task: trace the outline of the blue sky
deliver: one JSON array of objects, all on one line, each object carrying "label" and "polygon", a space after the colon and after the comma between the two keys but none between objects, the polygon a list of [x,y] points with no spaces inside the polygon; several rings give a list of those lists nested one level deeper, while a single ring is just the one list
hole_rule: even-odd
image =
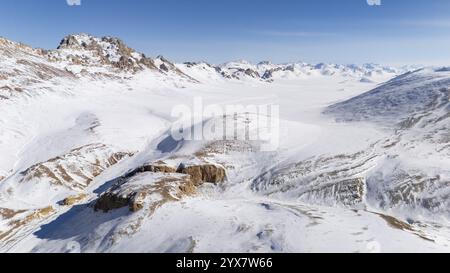
[{"label": "blue sky", "polygon": [[369,6],[365,0],[81,0],[81,6],[68,6],[65,0],[0,0],[0,36],[44,48],[54,48],[66,34],[84,32],[100,36],[108,35],[120,37],[131,46],[151,56],[162,54],[175,61],[205,60],[214,63],[238,59],[246,59],[251,61],[268,60],[275,62],[301,61],[312,62],[356,63],[373,62],[396,65],[407,64],[450,64],[450,0],[382,0],[382,6]]}]

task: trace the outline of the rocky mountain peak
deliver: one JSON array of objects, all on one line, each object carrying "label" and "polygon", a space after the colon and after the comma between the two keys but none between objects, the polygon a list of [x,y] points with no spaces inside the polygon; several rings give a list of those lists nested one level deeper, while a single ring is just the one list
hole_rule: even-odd
[{"label": "rocky mountain peak", "polygon": [[267,61],[262,61],[257,64],[258,66],[265,65],[272,65],[274,64],[270,61],[265,60]]},{"label": "rocky mountain peak", "polygon": [[87,34],[81,33],[83,34],[70,35],[66,36],[60,43],[56,51],[54,51],[50,54],[50,58],[54,60],[64,60],[75,65],[92,66],[102,66],[107,65],[120,70],[136,72],[146,68],[153,69],[157,69],[152,59],[146,57],[144,54],[140,53],[126,45],[122,40],[114,37],[108,36],[100,38]]},{"label": "rocky mountain peak", "polygon": [[73,34],[68,35],[62,39],[57,49],[89,49],[89,46],[93,44],[106,43],[117,46],[123,47],[127,47],[121,39],[110,36],[105,36],[100,38],[85,33]]},{"label": "rocky mountain peak", "polygon": [[79,41],[75,35],[70,35],[65,37],[64,37],[57,48],[58,49],[60,49],[77,48],[77,49],[81,47],[81,45]]}]

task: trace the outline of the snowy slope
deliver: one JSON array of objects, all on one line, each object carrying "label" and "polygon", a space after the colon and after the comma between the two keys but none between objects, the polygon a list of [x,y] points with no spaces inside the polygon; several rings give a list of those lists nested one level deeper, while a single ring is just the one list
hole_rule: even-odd
[{"label": "snowy slope", "polygon": [[368,202],[379,208],[405,213],[412,220],[422,212],[431,218],[448,217],[450,210],[449,195],[450,191],[449,184],[450,172],[449,165],[450,91],[450,72],[431,68],[417,71],[400,76],[367,93],[329,107],[325,112],[336,117],[339,121],[375,123],[387,129],[389,135],[377,150],[379,161],[374,169],[367,175],[367,194]]},{"label": "snowy slope", "polygon": [[[423,70],[399,76],[404,70],[375,65],[285,64],[234,62],[216,66],[205,63],[174,64],[163,57],[150,58],[130,48],[117,38],[99,38],[81,34],[65,37],[57,50],[38,50],[2,39],[0,45],[0,89],[0,251],[5,252],[239,252],[306,252],[449,251],[448,186],[448,93],[444,91],[450,76],[446,71]],[[254,141],[175,141],[168,132],[174,122],[171,111],[175,105],[192,105],[195,97],[201,97],[204,103],[222,106],[233,104],[280,105],[280,148],[271,152],[260,151],[262,143]],[[242,112],[235,116],[216,117],[216,122],[235,120],[238,124],[254,130],[258,116]]]}]

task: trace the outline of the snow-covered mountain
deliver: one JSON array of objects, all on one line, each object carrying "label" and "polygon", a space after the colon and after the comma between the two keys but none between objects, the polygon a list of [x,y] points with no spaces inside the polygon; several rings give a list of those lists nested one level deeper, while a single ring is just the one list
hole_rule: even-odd
[{"label": "snow-covered mountain", "polygon": [[376,167],[366,176],[367,192],[367,201],[373,205],[388,210],[405,211],[410,219],[414,219],[420,211],[432,218],[448,217],[450,210],[449,196],[450,190],[449,185],[450,173],[448,169],[450,132],[450,75],[449,71],[440,69],[421,69],[395,78],[369,92],[327,108],[326,113],[335,116],[338,120],[348,122],[368,122],[377,124],[393,132],[384,140],[373,155],[378,157]]},{"label": "snow-covered mountain", "polygon": [[[449,209],[450,175],[449,97],[450,73],[446,68],[413,70],[375,65],[290,64],[252,63],[243,61],[214,65],[205,62],[176,64],[161,56],[151,58],[127,46],[124,42],[112,37],[98,38],[85,34],[66,36],[55,50],[36,49],[0,38],[0,231],[0,252],[216,252],[229,251],[260,252],[449,251],[450,239]],[[268,152],[260,149],[261,141],[239,140],[175,140],[169,131],[176,120],[170,113],[175,106],[192,104],[200,96],[205,104],[223,106],[241,104],[280,105],[280,143],[278,149]],[[262,114],[251,114],[244,110],[231,116],[220,115],[207,119],[254,131]]]},{"label": "snow-covered mountain", "polygon": [[407,72],[411,68],[407,67],[398,68],[383,66],[375,64],[365,64],[361,66],[353,65],[317,64],[309,64],[301,62],[285,64],[273,64],[267,61],[256,64],[243,60],[218,65],[212,65],[204,62],[196,63],[190,62],[178,65],[180,69],[187,72],[192,70],[201,78],[214,80],[219,76],[228,79],[240,80],[249,79],[260,80],[268,82],[285,79],[289,80],[302,78],[322,76],[342,76],[348,78],[360,80],[362,82],[372,83]]}]

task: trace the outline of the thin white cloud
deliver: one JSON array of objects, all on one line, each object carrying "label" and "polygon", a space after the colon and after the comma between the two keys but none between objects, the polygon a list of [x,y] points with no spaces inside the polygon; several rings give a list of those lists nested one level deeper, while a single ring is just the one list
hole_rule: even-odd
[{"label": "thin white cloud", "polygon": [[415,27],[421,27],[440,28],[450,28],[450,20],[446,19],[441,19],[443,20],[438,19],[435,19],[431,20],[408,20],[400,21],[400,24],[404,26]]},{"label": "thin white cloud", "polygon": [[292,31],[259,31],[261,32],[256,32],[257,34],[267,36],[287,37],[319,37],[332,36],[336,35],[335,33],[315,32]]},{"label": "thin white cloud", "polygon": [[66,0],[66,3],[70,6],[80,6],[81,4],[81,0]]}]

